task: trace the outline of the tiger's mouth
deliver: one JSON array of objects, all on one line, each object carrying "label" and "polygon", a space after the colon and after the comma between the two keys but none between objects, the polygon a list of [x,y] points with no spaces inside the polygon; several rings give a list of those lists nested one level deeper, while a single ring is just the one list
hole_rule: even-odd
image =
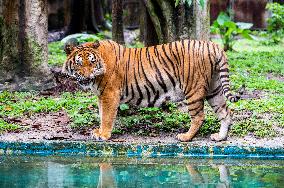
[{"label": "tiger's mouth", "polygon": [[76,79],[79,84],[82,85],[88,85],[94,81],[94,79],[86,78],[84,79]]},{"label": "tiger's mouth", "polygon": [[61,72],[60,75],[61,76],[77,82],[82,86],[90,85],[93,81],[94,83],[95,78],[84,78],[83,76],[75,75],[71,75],[64,73]]}]

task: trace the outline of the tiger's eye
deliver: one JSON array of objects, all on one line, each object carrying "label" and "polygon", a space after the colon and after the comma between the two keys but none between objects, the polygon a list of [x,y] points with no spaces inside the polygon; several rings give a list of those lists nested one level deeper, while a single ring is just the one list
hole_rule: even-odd
[{"label": "tiger's eye", "polygon": [[95,56],[92,54],[91,53],[88,57],[89,61],[93,63],[95,63]]},{"label": "tiger's eye", "polygon": [[82,65],[82,58],[78,56],[76,56],[75,59],[75,63],[79,65]]}]

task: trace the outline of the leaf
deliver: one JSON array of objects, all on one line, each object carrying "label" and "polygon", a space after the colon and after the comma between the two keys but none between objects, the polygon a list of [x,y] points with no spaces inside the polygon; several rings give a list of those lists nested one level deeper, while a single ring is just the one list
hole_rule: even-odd
[{"label": "leaf", "polygon": [[126,104],[122,104],[119,106],[120,110],[124,111],[129,109],[129,106]]},{"label": "leaf", "polygon": [[202,9],[204,9],[204,0],[199,0],[199,4],[201,5]]},{"label": "leaf", "polygon": [[235,24],[241,29],[249,29],[254,25],[252,23],[238,22]]},{"label": "leaf", "polygon": [[243,30],[243,32],[241,34],[244,38],[252,40],[253,39],[251,35],[248,33],[251,31],[247,30]]},{"label": "leaf", "polygon": [[190,7],[192,3],[192,0],[185,0],[185,1],[188,5]]},{"label": "leaf", "polygon": [[10,106],[5,106],[4,110],[7,111],[11,111],[13,108]]},{"label": "leaf", "polygon": [[179,4],[180,0],[176,0],[175,2],[175,6],[176,8]]},{"label": "leaf", "polygon": [[217,21],[214,21],[211,27],[210,26],[210,31],[214,34],[219,34],[220,33],[220,29],[218,24]]},{"label": "leaf", "polygon": [[218,24],[222,26],[223,26],[225,22],[227,22],[231,21],[230,18],[226,13],[222,12],[221,12],[218,17],[217,20]]},{"label": "leaf", "polygon": [[236,30],[237,28],[236,23],[231,21],[227,21],[224,23],[224,27],[225,26],[231,29]]}]

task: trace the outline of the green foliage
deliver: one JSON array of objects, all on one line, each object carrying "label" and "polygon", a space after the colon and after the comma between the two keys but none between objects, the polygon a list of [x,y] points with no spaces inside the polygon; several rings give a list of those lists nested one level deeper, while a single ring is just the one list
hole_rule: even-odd
[{"label": "green foliage", "polygon": [[267,25],[268,23],[267,30],[267,34],[268,40],[263,41],[265,45],[266,44],[268,45],[272,44],[276,44],[280,43],[284,36],[284,5],[280,5],[279,3],[268,3],[266,7],[272,13],[271,17],[267,19]]},{"label": "green foliage", "polygon": [[72,120],[71,127],[76,128],[92,126],[99,121],[97,113],[97,97],[90,93],[86,93],[78,92],[73,94],[71,93],[64,93],[57,97],[48,97],[40,96],[36,93],[28,92],[17,92],[13,93],[5,91],[5,92],[0,93],[0,117],[15,117],[30,116],[35,113],[41,113],[56,112],[62,110],[66,111],[71,119]]},{"label": "green foliage", "polygon": [[255,117],[250,117],[252,118],[241,120],[243,121],[236,122],[233,126],[231,130],[232,134],[234,134],[240,136],[244,136],[248,134],[249,133],[253,133],[255,136],[260,137],[270,137],[275,136],[276,133],[275,132],[272,127],[272,122],[263,119],[259,119]]},{"label": "green foliage", "polygon": [[125,104],[121,104],[119,107],[120,110],[123,111],[129,110],[129,105]]},{"label": "green foliage", "polygon": [[222,42],[224,46],[224,50],[226,51],[228,50],[232,50],[235,42],[234,36],[240,35],[245,38],[248,39],[252,39],[249,33],[250,33],[249,27],[250,29],[252,26],[253,25],[249,23],[245,23],[239,22],[237,23],[233,22],[227,14],[223,12],[221,12],[218,17],[217,20],[216,19],[211,27],[211,32],[217,34],[218,34],[221,36]]},{"label": "green foliage", "polygon": [[64,63],[66,59],[66,55],[63,49],[64,44],[59,41],[60,42],[53,42],[48,44],[48,64],[54,66],[60,66]]},{"label": "green foliage", "polygon": [[129,48],[143,48],[144,46],[144,44],[138,41],[136,42],[134,43],[136,44],[132,44],[126,46]]},{"label": "green foliage", "polygon": [[13,131],[17,130],[21,128],[20,126],[16,124],[12,124],[7,122],[0,118],[0,133],[2,133],[8,131]]},{"label": "green foliage", "polygon": [[230,69],[232,72],[230,77],[232,84],[235,89],[239,88],[241,85],[245,84],[247,88],[263,90],[267,90],[280,92],[284,92],[284,83],[276,79],[267,79],[268,74],[272,75],[276,78],[280,76],[284,76],[284,62],[283,60],[284,56],[283,52],[279,51],[274,52],[245,52],[239,53],[231,52],[227,53],[229,59]]},{"label": "green foliage", "polygon": [[77,38],[79,42],[80,43],[89,42],[93,42],[101,40],[102,40],[106,37],[101,33],[96,33],[98,34],[94,34],[90,35],[90,34],[87,36],[80,36]]}]

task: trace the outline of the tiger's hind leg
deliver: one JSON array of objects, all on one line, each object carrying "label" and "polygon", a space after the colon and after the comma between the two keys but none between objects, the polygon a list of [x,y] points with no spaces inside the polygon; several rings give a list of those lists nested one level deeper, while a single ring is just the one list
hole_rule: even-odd
[{"label": "tiger's hind leg", "polygon": [[219,132],[211,135],[211,140],[218,141],[226,140],[227,138],[228,132],[230,128],[231,122],[230,110],[229,109],[226,104],[225,97],[224,99],[223,92],[221,86],[217,87],[206,97],[206,98],[208,102],[213,109],[218,118],[221,122],[221,126]]},{"label": "tiger's hind leg", "polygon": [[187,102],[189,112],[191,117],[191,125],[189,131],[185,133],[179,134],[178,133],[177,138],[181,141],[190,141],[196,134],[202,125],[204,121],[205,116],[204,115],[204,98],[205,100],[204,92],[196,92],[193,96],[187,99],[188,103]]}]

